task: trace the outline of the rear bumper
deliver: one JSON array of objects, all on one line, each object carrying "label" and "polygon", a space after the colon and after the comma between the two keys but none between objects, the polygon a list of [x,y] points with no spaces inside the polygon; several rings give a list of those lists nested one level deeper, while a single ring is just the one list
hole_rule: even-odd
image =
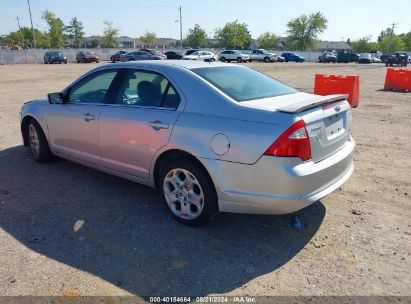
[{"label": "rear bumper", "polygon": [[351,138],[342,149],[326,159],[317,163],[311,161],[303,162],[297,158],[286,158],[266,156],[262,156],[258,162],[252,165],[248,165],[219,161],[218,167],[213,172],[221,182],[216,185],[219,200],[219,210],[223,212],[264,214],[284,214],[297,211],[319,200],[341,186],[350,177],[354,170],[353,159],[353,153],[355,146],[355,141]]}]

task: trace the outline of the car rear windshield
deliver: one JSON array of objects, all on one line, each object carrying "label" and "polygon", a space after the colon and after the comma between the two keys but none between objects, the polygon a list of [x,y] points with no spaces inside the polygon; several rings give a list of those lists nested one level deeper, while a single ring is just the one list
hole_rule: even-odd
[{"label": "car rear windshield", "polygon": [[239,102],[257,99],[279,96],[296,93],[298,91],[264,74],[249,68],[245,68],[240,66],[233,66],[231,67],[214,67],[198,68],[192,69],[192,71],[235,100]]}]

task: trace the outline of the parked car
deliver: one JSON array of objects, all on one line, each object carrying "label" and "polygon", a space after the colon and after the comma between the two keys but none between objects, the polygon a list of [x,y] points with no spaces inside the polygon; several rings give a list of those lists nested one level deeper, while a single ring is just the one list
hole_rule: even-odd
[{"label": "parked car", "polygon": [[382,63],[382,60],[379,58],[372,56],[372,63]]},{"label": "parked car", "polygon": [[223,62],[227,61],[228,62],[235,61],[240,63],[242,62],[246,62],[250,60],[250,55],[240,52],[242,51],[234,50],[223,50],[225,51],[221,51],[219,56],[219,60]]},{"label": "parked car", "polygon": [[250,62],[253,61],[262,61],[267,63],[277,61],[277,55],[268,51],[264,49],[253,49],[250,53]]},{"label": "parked car", "polygon": [[386,54],[384,54],[380,56],[380,58],[384,64],[385,63],[387,62],[390,55]]},{"label": "parked car", "polygon": [[150,53],[151,55],[161,57],[163,59],[167,59],[167,56],[160,51],[152,49],[140,49],[140,51],[144,51]]},{"label": "parked car", "polygon": [[188,49],[184,55],[191,55],[192,53],[200,51],[199,49],[190,49],[189,51]]},{"label": "parked car", "polygon": [[121,50],[119,51],[118,51],[110,57],[110,59],[113,63],[117,61],[120,61],[120,58],[122,54],[126,54],[127,52],[128,51]]},{"label": "parked car", "polygon": [[194,60],[211,61],[215,61],[217,58],[217,56],[213,53],[206,51],[196,51],[198,52],[194,52],[189,55],[186,55],[182,57],[182,60]]},{"label": "parked car", "polygon": [[148,60],[161,60],[165,59],[161,56],[153,55],[151,53],[144,51],[132,51],[125,54],[122,54],[120,57],[120,61],[122,62],[129,61]]},{"label": "parked car", "polygon": [[285,58],[281,56],[277,56],[277,62],[285,62]]},{"label": "parked car", "polygon": [[299,55],[295,53],[285,52],[284,54],[283,52],[281,56],[285,58],[285,62],[289,62],[289,61],[301,63],[305,61],[305,59],[304,57]]},{"label": "parked car", "polygon": [[319,57],[319,62],[322,63],[329,63],[331,62],[336,63],[337,61],[337,55],[335,53],[331,52],[323,52]]},{"label": "parked car", "polygon": [[358,63],[360,64],[364,63],[367,64],[371,64],[372,62],[372,58],[370,53],[361,53],[359,56]]},{"label": "parked car", "polygon": [[350,57],[350,61],[353,62],[358,62],[360,56],[358,55],[360,54],[355,53],[351,53]]},{"label": "parked car", "polygon": [[341,186],[352,175],[355,141],[351,136],[352,122],[351,109],[345,95],[320,96],[298,91],[266,75],[247,67],[235,64],[176,61],[172,63],[151,61],[101,66],[86,73],[61,92],[48,94],[48,100],[37,100],[25,103],[21,109],[21,128],[24,144],[30,147],[34,160],[45,162],[57,156],[158,189],[162,200],[177,221],[190,225],[205,224],[219,211],[226,212],[270,214],[283,214],[293,212],[312,204]]},{"label": "parked car", "polygon": [[62,52],[58,51],[47,51],[44,56],[44,62],[45,64],[50,63],[59,63],[59,64],[63,63],[67,64],[67,58]]},{"label": "parked car", "polygon": [[182,52],[178,51],[168,51],[164,53],[166,55],[167,59],[180,59],[184,56]]},{"label": "parked car", "polygon": [[99,62],[99,58],[94,52],[90,51],[79,51],[76,55],[76,59],[77,63],[87,63],[94,62],[98,63]]},{"label": "parked car", "polygon": [[408,54],[405,52],[395,52],[389,57],[386,63],[386,66],[391,66],[395,65],[402,66],[407,66],[408,62]]}]

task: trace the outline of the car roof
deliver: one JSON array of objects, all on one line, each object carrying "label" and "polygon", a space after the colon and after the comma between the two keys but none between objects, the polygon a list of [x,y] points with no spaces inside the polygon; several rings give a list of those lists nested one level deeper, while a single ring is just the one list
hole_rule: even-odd
[{"label": "car roof", "polygon": [[109,67],[115,68],[116,67],[131,68],[135,67],[136,68],[142,67],[153,68],[167,69],[168,68],[184,68],[190,70],[198,68],[219,67],[235,66],[244,67],[240,65],[223,63],[214,61],[215,62],[209,62],[193,60],[142,60],[140,61],[135,61],[119,63],[114,64],[112,63],[101,66],[95,69],[96,70],[103,69]]}]

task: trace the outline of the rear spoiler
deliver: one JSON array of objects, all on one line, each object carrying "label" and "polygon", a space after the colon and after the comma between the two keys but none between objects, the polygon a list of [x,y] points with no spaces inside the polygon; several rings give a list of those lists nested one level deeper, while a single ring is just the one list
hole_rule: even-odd
[{"label": "rear spoiler", "polygon": [[308,109],[316,107],[323,104],[327,104],[339,101],[342,101],[347,99],[349,95],[347,94],[333,94],[335,95],[319,96],[313,96],[312,98],[304,100],[303,101],[288,105],[282,106],[278,108],[276,108],[277,111],[289,113],[296,113],[304,111]]}]

